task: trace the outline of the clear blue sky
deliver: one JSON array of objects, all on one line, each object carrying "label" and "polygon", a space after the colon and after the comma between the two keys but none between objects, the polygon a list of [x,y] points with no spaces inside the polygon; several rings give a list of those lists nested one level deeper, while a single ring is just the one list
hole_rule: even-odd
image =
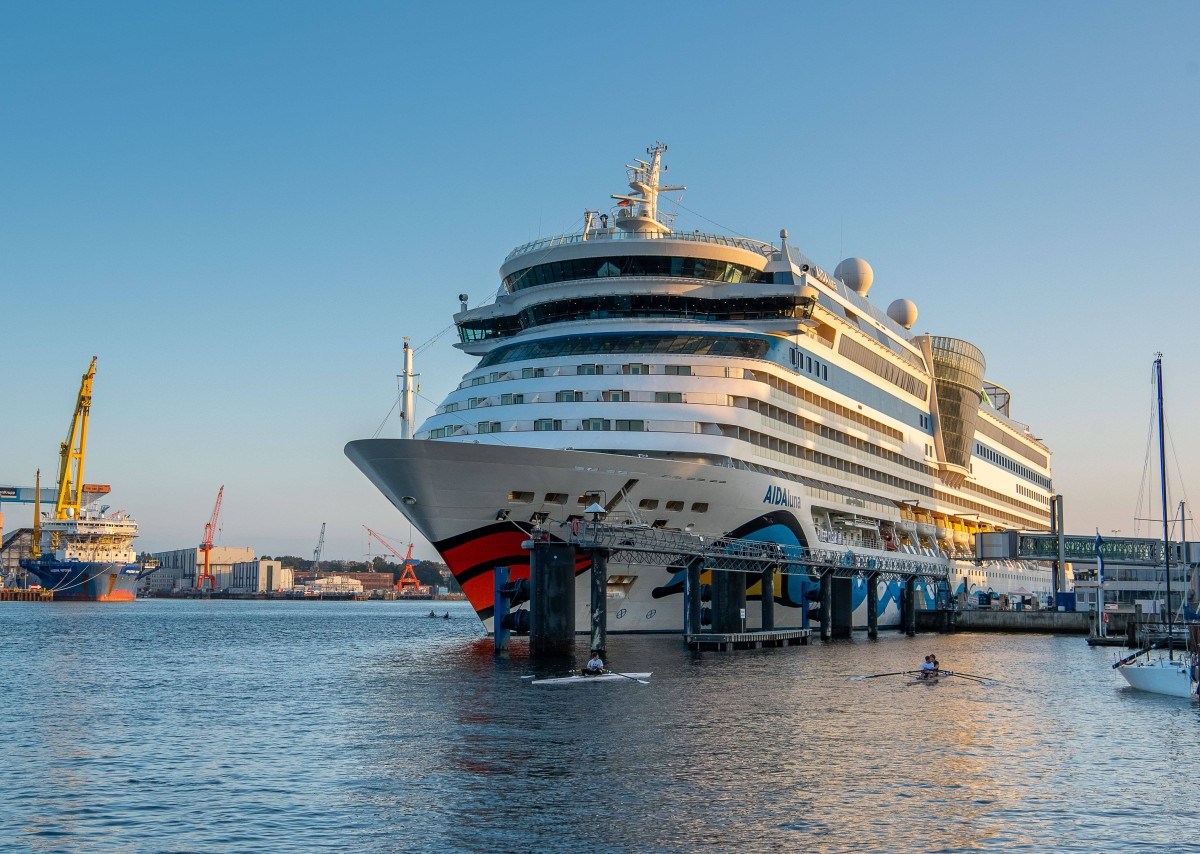
[{"label": "clear blue sky", "polygon": [[[31,483],[36,466],[53,473],[83,368],[99,355],[87,480],[113,484],[112,505],[130,510],[142,524],[141,548],[157,550],[197,544],[220,484],[226,484],[221,543],[310,556],[323,521],[328,523],[326,557],[359,558],[368,551],[363,523],[403,541],[409,527],[341,453],[345,441],[373,435],[394,401],[402,335],[421,345],[448,326],[461,291],[479,304],[498,287],[497,266],[517,243],[565,229],[623,187],[623,165],[658,138],[668,143],[671,180],[688,185],[679,225],[774,240],[785,226],[793,243],[827,268],[854,254],[873,263],[877,303],[908,296],[919,305],[918,330],[966,338],[985,350],[990,378],[1013,389],[1013,413],[1049,443],[1071,530],[1132,530],[1146,442],[1153,351],[1165,352],[1168,405],[1184,487],[1200,474],[1197,403],[1200,216],[1200,8],[1196,2],[724,4],[12,3],[0,7],[0,483]],[[473,363],[444,336],[420,354],[423,418]],[[6,504],[7,525],[28,524],[28,509]]]}]

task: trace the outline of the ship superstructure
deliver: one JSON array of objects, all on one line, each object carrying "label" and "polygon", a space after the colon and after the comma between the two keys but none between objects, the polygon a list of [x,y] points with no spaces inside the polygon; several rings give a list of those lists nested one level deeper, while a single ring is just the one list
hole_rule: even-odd
[{"label": "ship superstructure", "polygon": [[35,510],[33,559],[21,561],[21,566],[34,574],[44,588],[54,592],[56,599],[90,601],[132,601],[136,596],[136,583],[141,570],[132,544],[138,533],[138,525],[124,510],[109,514],[108,507],[96,507],[84,488],[83,475],[96,360],[94,356],[83,378],[67,439],[61,444],[56,506],[44,518],[39,506]]},{"label": "ship superstructure", "polygon": [[[1031,563],[972,564],[974,535],[981,531],[1049,528],[1050,450],[1010,415],[1011,394],[988,377],[982,351],[959,338],[911,334],[917,307],[900,298],[883,311],[868,299],[874,272],[862,259],[847,258],[830,275],[788,243],[784,230],[778,244],[678,229],[660,207],[662,163],[665,146],[657,144],[628,168],[629,194],[615,194],[610,212],[587,211],[582,231],[534,241],[513,250],[499,269],[504,289],[494,303],[455,314],[461,349],[480,360],[409,440],[363,440],[348,444],[346,453],[439,550],[485,621],[491,613],[491,567],[506,564],[517,578],[529,563],[520,545],[534,525],[553,533],[598,499],[613,518],[636,524],[756,538],[804,547],[841,548],[883,556],[898,552],[951,567],[953,590],[925,590],[927,599],[979,593],[1045,598],[1052,591],[1049,568]],[[678,629],[682,606],[664,603],[678,592],[678,568],[609,567],[610,630]],[[782,581],[773,595],[798,626],[805,617],[805,602]],[[895,589],[880,596],[883,621],[898,618]],[[865,608],[865,590],[858,581],[856,607]]]}]

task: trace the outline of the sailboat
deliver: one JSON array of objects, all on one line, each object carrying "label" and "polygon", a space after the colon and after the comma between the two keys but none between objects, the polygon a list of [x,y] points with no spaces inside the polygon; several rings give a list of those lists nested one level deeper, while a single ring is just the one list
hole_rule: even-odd
[{"label": "sailboat", "polygon": [[1162,504],[1164,564],[1166,581],[1167,645],[1167,656],[1151,657],[1152,646],[1136,652],[1120,660],[1113,665],[1133,688],[1145,692],[1180,697],[1191,697],[1195,691],[1196,668],[1191,660],[1191,653],[1177,658],[1173,646],[1174,611],[1171,582],[1171,562],[1167,507],[1167,494],[1162,377],[1162,355],[1157,353],[1154,365],[1156,382],[1161,498]]}]

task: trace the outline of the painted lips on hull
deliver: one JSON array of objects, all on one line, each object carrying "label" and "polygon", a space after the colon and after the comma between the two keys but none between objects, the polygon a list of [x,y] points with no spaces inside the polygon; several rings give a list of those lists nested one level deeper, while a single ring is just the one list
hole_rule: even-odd
[{"label": "painted lips on hull", "polygon": [[[510,581],[529,577],[529,552],[521,547],[529,539],[528,526],[505,521],[432,544],[443,558],[481,619],[490,619],[494,608],[494,567],[507,566],[510,570]],[[576,558],[576,575],[590,571],[592,561],[581,552]]]}]

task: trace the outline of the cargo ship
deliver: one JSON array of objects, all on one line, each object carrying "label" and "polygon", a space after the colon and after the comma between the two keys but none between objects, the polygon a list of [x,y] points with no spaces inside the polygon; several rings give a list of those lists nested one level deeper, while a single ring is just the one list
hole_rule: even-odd
[{"label": "cargo ship", "polygon": [[[138,525],[126,512],[107,513],[108,507],[97,507],[84,488],[83,475],[89,417],[96,360],[94,356],[83,377],[68,436],[61,446],[57,496],[54,509],[43,514],[39,503],[35,507],[32,558],[20,561],[20,566],[35,575],[44,590],[52,592],[56,601],[134,601],[141,568],[137,562],[133,542],[138,532]],[[40,496],[40,482],[34,493]]]},{"label": "cargo ship", "polygon": [[[1053,587],[1048,565],[1021,561],[975,561],[975,536],[982,531],[1049,529],[1052,488],[1049,448],[1011,415],[1013,395],[989,376],[981,349],[962,339],[912,332],[918,308],[902,297],[883,309],[867,296],[875,277],[867,261],[847,257],[830,274],[800,252],[781,230],[778,243],[678,228],[660,203],[662,181],[664,146],[656,144],[626,170],[630,192],[615,194],[609,212],[585,211],[582,230],[536,240],[512,250],[501,267],[498,298],[473,309],[461,294],[456,347],[480,359],[422,426],[405,424],[403,438],[351,441],[346,455],[439,551],[487,627],[491,628],[494,566],[508,566],[514,579],[527,575],[530,534],[564,540],[593,504],[601,504],[609,522],[759,540],[794,548],[836,550],[882,561],[898,558],[944,567],[948,586],[920,585],[921,608],[955,599],[966,605],[1006,595],[1045,605]],[[683,616],[681,567],[608,564],[609,632],[680,631]],[[774,596],[776,626],[808,624],[804,579],[792,575],[766,593],[752,583],[746,597]],[[879,626],[899,623],[899,582],[879,580]],[[867,625],[867,579],[858,576],[852,588],[854,626]],[[576,602],[589,599],[588,557],[578,554]],[[404,414],[412,417],[411,350],[406,345]],[[588,608],[582,606],[576,628],[589,629]]]}]

